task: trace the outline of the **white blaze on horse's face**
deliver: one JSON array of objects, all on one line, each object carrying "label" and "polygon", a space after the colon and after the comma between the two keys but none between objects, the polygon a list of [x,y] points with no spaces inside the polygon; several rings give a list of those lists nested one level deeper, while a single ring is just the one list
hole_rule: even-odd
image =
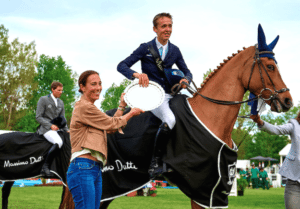
[{"label": "white blaze on horse's face", "polygon": [[280,72],[279,65],[275,63],[276,66],[280,74]]}]

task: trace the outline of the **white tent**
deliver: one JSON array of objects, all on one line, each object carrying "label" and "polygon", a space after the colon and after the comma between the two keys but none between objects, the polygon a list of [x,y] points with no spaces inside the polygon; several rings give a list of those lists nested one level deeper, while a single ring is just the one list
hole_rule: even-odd
[{"label": "white tent", "polygon": [[283,156],[286,156],[290,150],[291,146],[291,144],[287,144],[279,153],[280,157],[280,165],[282,165],[283,160]]},{"label": "white tent", "polygon": [[238,169],[244,168],[242,169],[246,170],[246,168],[251,168],[250,164],[250,160],[237,160],[236,168],[240,168]]}]

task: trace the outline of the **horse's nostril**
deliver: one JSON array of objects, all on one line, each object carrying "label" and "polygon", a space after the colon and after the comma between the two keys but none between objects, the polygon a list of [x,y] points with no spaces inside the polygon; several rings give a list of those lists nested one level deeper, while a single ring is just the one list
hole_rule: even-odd
[{"label": "horse's nostril", "polygon": [[285,98],[284,101],[284,105],[288,108],[292,107],[293,105],[292,99],[291,101],[289,98]]}]

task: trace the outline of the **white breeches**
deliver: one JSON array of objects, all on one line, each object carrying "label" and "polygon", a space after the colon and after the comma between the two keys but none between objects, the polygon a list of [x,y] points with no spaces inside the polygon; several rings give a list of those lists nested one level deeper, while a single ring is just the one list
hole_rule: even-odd
[{"label": "white breeches", "polygon": [[61,148],[63,144],[63,142],[61,138],[58,134],[57,131],[51,130],[50,130],[44,134],[44,136],[50,143],[54,144],[58,144],[59,146],[59,148]]},{"label": "white breeches", "polygon": [[163,103],[157,108],[151,111],[154,115],[160,119],[161,119],[162,122],[166,122],[171,130],[172,129],[173,129],[176,123],[176,120],[174,115],[172,111],[169,106],[169,100],[174,97],[169,94],[165,94],[165,97]]}]

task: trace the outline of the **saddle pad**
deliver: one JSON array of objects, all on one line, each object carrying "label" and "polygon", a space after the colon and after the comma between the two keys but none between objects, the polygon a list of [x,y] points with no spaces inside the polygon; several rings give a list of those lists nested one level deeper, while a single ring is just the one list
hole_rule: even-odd
[{"label": "saddle pad", "polygon": [[[171,182],[176,184],[180,190],[197,203],[205,207],[211,207],[226,208],[228,204],[228,198],[235,175],[235,163],[237,159],[237,148],[231,149],[224,143],[210,132],[195,115],[188,104],[186,96],[180,95],[176,95],[170,102],[170,106],[176,117],[176,124],[171,133],[171,138],[168,143],[167,148],[167,153],[163,159],[174,172],[164,174]],[[148,174],[148,170],[153,152],[155,136],[161,121],[150,112],[145,113],[133,118],[129,120],[127,125],[124,130],[124,135],[117,132],[108,136],[107,140],[108,146],[108,163],[103,169],[103,186],[102,201],[110,200],[125,195],[146,185],[150,180]],[[116,109],[107,112],[108,115],[112,116]],[[127,108],[125,115],[129,110]]]},{"label": "saddle pad", "polygon": [[167,147],[167,156],[163,159],[175,172],[164,174],[168,179],[179,187],[181,191],[197,203],[203,207],[216,208],[227,208],[228,204],[228,197],[235,177],[237,154],[238,149],[233,141],[234,149],[230,148],[221,140],[217,137],[200,121],[191,108],[185,97],[181,96],[176,96],[170,101],[170,106],[176,117],[176,124],[172,132],[172,136]]},{"label": "saddle pad", "polygon": [[[10,180],[10,181],[28,178],[38,177],[39,175],[46,156],[52,144],[46,140],[43,136],[35,133],[11,132],[12,133],[0,134],[0,180],[6,181]],[[57,154],[50,166],[50,171],[54,174],[53,178],[60,179],[65,183],[66,181],[66,174],[70,160],[71,152],[71,148],[69,134],[65,132],[58,132],[60,136],[63,140],[63,145]]]}]

